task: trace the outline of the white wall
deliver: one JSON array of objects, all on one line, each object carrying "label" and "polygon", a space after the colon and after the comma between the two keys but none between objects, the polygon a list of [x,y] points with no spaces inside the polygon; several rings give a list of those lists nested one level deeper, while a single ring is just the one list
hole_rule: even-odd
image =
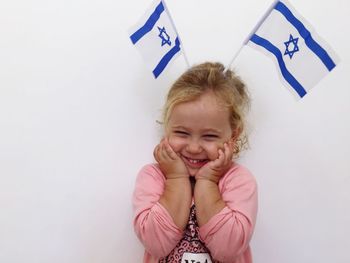
[{"label": "white wall", "polygon": [[[160,136],[160,130],[156,123],[167,88],[183,69],[185,63],[180,59],[156,82],[128,39],[127,29],[136,22],[146,9],[151,0],[111,1],[64,0],[58,1],[36,0],[3,0],[0,4],[0,263],[90,263],[141,262],[143,250],[132,230],[131,196],[136,175],[141,166],[152,161],[152,151]],[[249,118],[251,134],[251,149],[244,154],[240,161],[251,169],[258,181],[260,198],[258,220],[252,244],[255,263],[302,263],[319,262],[349,263],[350,259],[349,246],[350,224],[350,125],[349,121],[350,105],[349,73],[350,68],[348,0],[314,1],[293,0],[294,7],[299,10],[338,53],[342,60],[341,64],[301,101],[297,102],[279,81],[273,61],[246,46],[233,65],[249,86],[253,101]],[[271,0],[221,1],[200,0],[167,0],[168,5],[176,23],[190,62],[196,63],[208,60],[217,60],[227,64],[246,36],[270,4]]]}]

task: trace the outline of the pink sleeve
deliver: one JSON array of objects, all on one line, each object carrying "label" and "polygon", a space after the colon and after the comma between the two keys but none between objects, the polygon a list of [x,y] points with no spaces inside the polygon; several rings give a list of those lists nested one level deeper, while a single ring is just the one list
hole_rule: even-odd
[{"label": "pink sleeve", "polygon": [[168,255],[180,240],[182,237],[182,232],[175,224],[172,218],[168,212],[158,201],[163,192],[165,179],[159,168],[155,165],[147,165],[141,169],[138,175],[133,196],[134,220],[134,228],[138,237],[143,244],[147,252],[151,254],[153,257],[160,258]]},{"label": "pink sleeve", "polygon": [[235,259],[240,256],[248,249],[250,240],[254,229],[257,211],[257,186],[254,177],[244,167],[235,165],[221,180],[219,184],[219,188],[226,205],[219,213],[214,216],[204,225],[199,230],[200,236],[210,251],[213,258],[222,262],[231,262]]}]

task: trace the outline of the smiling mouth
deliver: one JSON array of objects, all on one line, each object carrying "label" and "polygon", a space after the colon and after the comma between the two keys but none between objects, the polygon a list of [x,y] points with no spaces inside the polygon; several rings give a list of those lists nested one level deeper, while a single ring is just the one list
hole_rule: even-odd
[{"label": "smiling mouth", "polygon": [[202,167],[204,165],[208,162],[208,159],[194,159],[183,156],[183,158],[187,164],[191,167],[196,168]]}]

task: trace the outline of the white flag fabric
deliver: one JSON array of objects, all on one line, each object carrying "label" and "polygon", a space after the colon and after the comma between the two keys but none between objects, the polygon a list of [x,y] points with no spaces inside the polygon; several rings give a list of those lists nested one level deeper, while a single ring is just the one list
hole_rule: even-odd
[{"label": "white flag fabric", "polygon": [[181,53],[180,41],[175,27],[171,20],[170,16],[161,0],[156,0],[152,5],[141,20],[132,28],[130,38],[132,42],[138,49],[145,61],[148,67],[150,67],[155,78],[159,76],[170,62],[175,59],[175,57]]},{"label": "white flag fabric", "polygon": [[265,19],[257,26],[257,30],[251,35],[246,44],[255,48],[265,53],[275,61],[279,71],[281,80],[298,98],[302,98],[312,88],[329,72],[334,69],[338,61],[338,57],[325,41],[321,39],[305,19],[299,14],[295,10],[287,0],[280,0],[275,3],[265,16]]}]

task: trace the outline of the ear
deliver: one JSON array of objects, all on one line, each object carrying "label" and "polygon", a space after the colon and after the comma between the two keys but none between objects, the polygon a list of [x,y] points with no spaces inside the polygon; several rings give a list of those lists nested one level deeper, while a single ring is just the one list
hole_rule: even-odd
[{"label": "ear", "polygon": [[242,132],[242,128],[240,127],[236,127],[238,128],[233,129],[232,134],[230,140],[230,141],[235,142]]}]

